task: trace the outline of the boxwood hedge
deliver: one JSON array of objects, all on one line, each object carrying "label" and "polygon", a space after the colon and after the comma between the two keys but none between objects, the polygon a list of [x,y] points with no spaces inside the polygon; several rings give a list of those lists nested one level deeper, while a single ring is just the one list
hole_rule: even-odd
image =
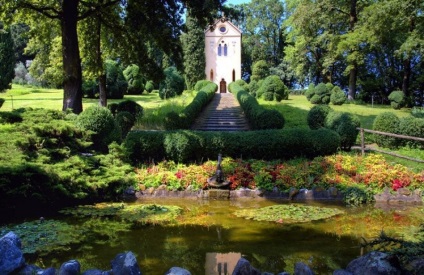
[{"label": "boxwood hedge", "polygon": [[133,164],[141,163],[149,161],[159,161],[165,159],[184,163],[209,159],[215,159],[219,153],[229,157],[237,158],[268,159],[289,159],[297,157],[305,157],[312,158],[317,156],[333,154],[337,151],[340,146],[340,136],[335,132],[328,129],[322,128],[317,130],[301,129],[277,130],[270,130],[239,132],[209,132],[182,130],[176,131],[132,131],[128,134],[126,139],[123,144],[129,158]]}]

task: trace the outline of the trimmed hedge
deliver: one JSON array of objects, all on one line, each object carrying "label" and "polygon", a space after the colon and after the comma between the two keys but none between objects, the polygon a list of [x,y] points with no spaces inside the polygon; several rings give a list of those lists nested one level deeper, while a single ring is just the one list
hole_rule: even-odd
[{"label": "trimmed hedge", "polygon": [[[400,120],[394,113],[390,112],[384,112],[379,115],[374,119],[373,126],[373,130],[378,131],[391,133],[398,134]],[[399,140],[393,137],[375,134],[375,142],[381,147],[396,148],[399,144]]]},{"label": "trimmed hedge", "polygon": [[[398,133],[402,135],[424,138],[424,119],[420,118],[410,117],[406,117],[401,119],[400,120],[398,131]],[[414,148],[424,149],[424,142],[411,140],[407,139],[402,139],[401,141],[401,145],[405,145]]]},{"label": "trimmed hedge", "polygon": [[318,156],[335,154],[340,146],[340,137],[336,132],[323,128],[318,130],[300,129],[278,130],[250,131],[246,132],[208,132],[183,130],[179,131],[132,131],[128,134],[126,139],[123,144],[129,158],[135,165],[141,163],[149,161],[159,161],[165,159],[184,163],[209,159],[215,159],[219,153],[232,158],[272,159],[289,159],[297,157],[305,157],[312,158]]},{"label": "trimmed hedge", "polygon": [[[177,113],[173,111],[168,113],[165,118],[165,128],[168,130],[185,129],[189,129],[199,114],[202,110],[212,99],[217,91],[218,87],[215,83],[210,82],[206,85],[204,85],[201,89],[196,95],[192,102],[188,105],[186,107],[181,113]],[[196,84],[195,88],[201,86]],[[202,81],[203,85],[205,83]]]},{"label": "trimmed hedge", "polygon": [[272,110],[266,109],[258,103],[255,97],[254,97],[247,91],[237,84],[234,82],[229,85],[229,91],[235,95],[243,110],[248,120],[250,125],[254,130],[277,129],[283,129],[285,121],[283,115],[276,110]]}]

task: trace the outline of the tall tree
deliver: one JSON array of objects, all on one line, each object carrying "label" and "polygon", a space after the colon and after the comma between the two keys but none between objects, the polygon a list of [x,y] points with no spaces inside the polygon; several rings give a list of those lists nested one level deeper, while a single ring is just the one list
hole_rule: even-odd
[{"label": "tall tree", "polygon": [[15,63],[14,46],[12,36],[10,31],[6,29],[3,29],[2,23],[0,21],[0,92],[4,92],[7,89],[11,89],[11,83],[14,77],[14,69]]},{"label": "tall tree", "polygon": [[204,69],[206,65],[205,57],[204,42],[204,31],[196,18],[191,17],[190,11],[188,11],[186,19],[186,32],[182,34],[181,39],[183,47],[184,59],[184,69],[185,79],[186,85],[189,90],[193,89],[197,81],[205,79]]}]

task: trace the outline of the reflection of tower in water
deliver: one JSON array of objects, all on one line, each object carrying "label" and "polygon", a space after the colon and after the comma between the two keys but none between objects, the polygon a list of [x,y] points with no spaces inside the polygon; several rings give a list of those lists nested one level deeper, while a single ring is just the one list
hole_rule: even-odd
[{"label": "reflection of tower in water", "polygon": [[[205,275],[227,275],[232,274],[236,265],[238,261],[241,257],[241,253],[231,252],[229,253],[206,253]],[[220,236],[220,229],[218,232],[218,236]]]}]

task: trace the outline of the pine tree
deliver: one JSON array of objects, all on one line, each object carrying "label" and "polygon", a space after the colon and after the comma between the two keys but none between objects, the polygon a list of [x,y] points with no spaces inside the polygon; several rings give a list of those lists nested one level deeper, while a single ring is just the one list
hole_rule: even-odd
[{"label": "pine tree", "polygon": [[15,55],[12,36],[10,32],[2,28],[0,24],[0,92],[3,92],[7,89],[11,89],[11,83],[14,77]]},{"label": "pine tree", "polygon": [[205,79],[205,75],[204,71],[206,65],[204,47],[204,31],[199,25],[197,21],[194,17],[187,15],[186,23],[186,27],[187,31],[182,37],[182,41],[184,56],[184,67],[185,79],[186,85],[189,90],[193,89],[197,81]]}]

